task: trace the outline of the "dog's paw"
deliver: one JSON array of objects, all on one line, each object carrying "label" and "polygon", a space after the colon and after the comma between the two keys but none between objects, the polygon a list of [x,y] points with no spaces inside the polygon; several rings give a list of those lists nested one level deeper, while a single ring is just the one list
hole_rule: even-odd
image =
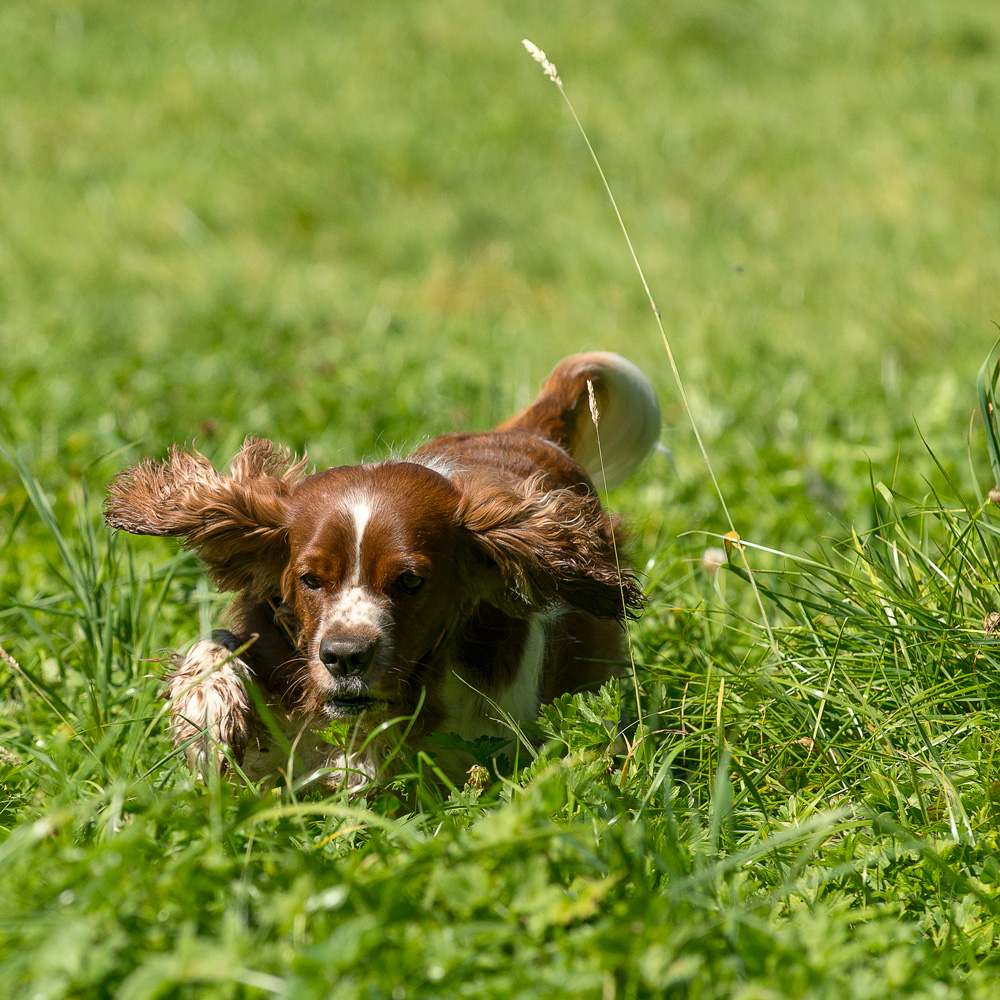
[{"label": "dog's paw", "polygon": [[228,753],[238,764],[242,763],[252,731],[254,713],[245,682],[253,676],[250,667],[234,653],[241,646],[237,637],[228,631],[215,630],[209,638],[197,641],[185,656],[175,661],[175,669],[168,679],[167,696],[171,703],[169,729],[176,746],[183,747],[191,765],[205,776],[213,769],[223,773],[228,769]]}]

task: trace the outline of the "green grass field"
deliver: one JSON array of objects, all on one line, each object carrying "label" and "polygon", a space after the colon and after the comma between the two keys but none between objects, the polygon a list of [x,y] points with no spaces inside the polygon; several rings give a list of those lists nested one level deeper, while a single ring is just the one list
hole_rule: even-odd
[{"label": "green grass field", "polygon": [[[0,996],[15,998],[681,997],[686,998],[996,998],[1000,989],[1000,647],[983,620],[1000,607],[1000,518],[984,498],[993,481],[975,384],[1000,319],[1000,18],[980,1],[675,0],[671,3],[287,2],[6,0],[0,7],[0,646]],[[545,750],[522,772],[489,788],[440,789],[417,757],[410,776],[355,799],[195,783],[165,736],[159,659],[218,623],[226,603],[172,542],[110,537],[99,514],[106,481],[129,462],[187,440],[224,465],[250,432],[307,450],[320,467],[380,457],[450,429],[487,428],[525,403],[560,356],[594,347],[633,358],[658,386],[673,465],[658,453],[610,502],[629,519],[651,606],[633,630],[637,682],[544,710]],[[729,527],[684,410],[653,315],[595,168],[558,92],[520,47],[527,36],[556,64],[610,179],[669,336],[697,424],[762,598],[759,605],[740,557],[712,576],[702,558]],[[642,708],[624,765],[603,719]]]}]

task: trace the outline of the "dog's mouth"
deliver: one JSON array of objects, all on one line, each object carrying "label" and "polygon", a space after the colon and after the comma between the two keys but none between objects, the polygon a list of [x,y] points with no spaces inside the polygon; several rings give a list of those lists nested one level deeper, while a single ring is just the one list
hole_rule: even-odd
[{"label": "dog's mouth", "polygon": [[372,697],[361,696],[352,698],[342,697],[328,698],[324,705],[324,711],[331,719],[346,719],[357,718],[385,705],[385,701]]}]

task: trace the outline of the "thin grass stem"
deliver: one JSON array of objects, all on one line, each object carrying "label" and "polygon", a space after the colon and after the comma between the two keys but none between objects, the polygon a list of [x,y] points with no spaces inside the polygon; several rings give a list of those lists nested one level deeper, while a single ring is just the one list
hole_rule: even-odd
[{"label": "thin grass stem", "polygon": [[[665,349],[682,404],[691,426],[700,452],[705,463],[730,530],[739,537],[689,403],[685,387],[662,321],[662,317],[653,297],[612,190],[595,150],[553,64],[546,59],[545,53],[526,38],[522,43],[531,56],[542,65],[544,71],[558,88],[580,132],[598,172],[615,214],[654,315]],[[780,657],[780,652],[764,606],[762,596],[744,550],[738,546],[761,614],[761,620],[773,652]]]}]

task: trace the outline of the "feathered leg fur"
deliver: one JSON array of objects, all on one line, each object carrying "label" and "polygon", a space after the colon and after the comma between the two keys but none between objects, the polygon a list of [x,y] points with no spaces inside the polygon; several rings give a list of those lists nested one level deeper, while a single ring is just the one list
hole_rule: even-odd
[{"label": "feathered leg fur", "polygon": [[250,667],[234,653],[240,647],[236,636],[226,630],[215,630],[208,639],[198,640],[184,658],[177,658],[175,671],[168,679],[167,696],[171,703],[170,731],[176,746],[185,746],[185,753],[192,767],[205,776],[212,770],[223,772],[229,767],[225,747],[238,764],[242,763],[254,726],[254,714],[246,683],[252,676]]}]

